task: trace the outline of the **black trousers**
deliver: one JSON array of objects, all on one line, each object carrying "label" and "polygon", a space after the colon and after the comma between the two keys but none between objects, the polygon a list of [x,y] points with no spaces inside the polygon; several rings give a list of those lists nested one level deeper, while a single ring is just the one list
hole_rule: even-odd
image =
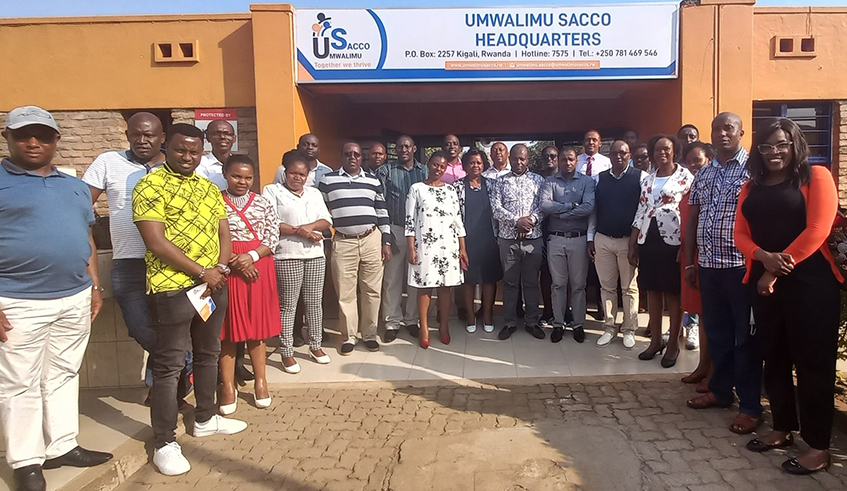
[{"label": "black trousers", "polygon": [[[809,271],[798,271],[803,262],[789,275],[778,280],[771,296],[763,297],[755,292],[755,280],[761,275],[752,275],[750,283],[753,288],[753,308],[755,321],[764,354],[764,385],[771,405],[774,431],[801,431],[801,436],[810,447],[821,450],[829,449],[834,410],[834,392],[840,307],[840,290],[834,277],[825,261],[816,262],[816,269],[827,268],[812,277],[803,274]],[[796,395],[792,370],[795,366],[797,374]]]},{"label": "black trousers", "polygon": [[154,433],[154,445],[156,449],[175,441],[175,430],[177,425],[178,409],[176,396],[180,374],[184,367],[186,351],[193,351],[194,386],[196,402],[195,422],[207,422],[216,412],[215,398],[220,350],[220,339],[222,325],[228,305],[227,287],[211,295],[217,307],[207,321],[202,321],[188,299],[185,289],[159,293],[150,296],[150,312],[156,335],[153,363],[153,381],[151,403],[151,422]]}]

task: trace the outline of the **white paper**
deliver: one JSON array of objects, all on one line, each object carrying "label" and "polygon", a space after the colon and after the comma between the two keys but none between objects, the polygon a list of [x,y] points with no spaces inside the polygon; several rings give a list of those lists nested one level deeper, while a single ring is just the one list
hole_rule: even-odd
[{"label": "white paper", "polygon": [[211,296],[205,298],[201,298],[209,286],[203,283],[187,291],[187,296],[192,305],[205,323],[216,309],[216,306]]}]

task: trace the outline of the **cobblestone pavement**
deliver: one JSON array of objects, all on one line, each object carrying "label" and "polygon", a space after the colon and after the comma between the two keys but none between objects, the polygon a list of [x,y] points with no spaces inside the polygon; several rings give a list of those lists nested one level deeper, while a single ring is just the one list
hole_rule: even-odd
[{"label": "cobblestone pavement", "polygon": [[787,457],[808,448],[801,443],[792,449],[755,455],[743,447],[750,437],[734,435],[727,429],[735,411],[718,409],[694,411],[684,405],[694,391],[675,377],[651,375],[549,380],[538,383],[483,384],[442,380],[438,385],[398,387],[385,383],[332,384],[275,388],[272,408],[259,411],[242,398],[237,415],[250,423],[248,430],[236,435],[198,439],[185,435],[178,439],[193,469],[180,477],[162,477],[150,464],[129,478],[119,489],[136,491],[153,489],[184,490],[424,490],[657,489],[702,491],[735,490],[847,490],[847,439],[837,431],[833,439],[833,468],[810,477],[788,476],[778,467]]}]

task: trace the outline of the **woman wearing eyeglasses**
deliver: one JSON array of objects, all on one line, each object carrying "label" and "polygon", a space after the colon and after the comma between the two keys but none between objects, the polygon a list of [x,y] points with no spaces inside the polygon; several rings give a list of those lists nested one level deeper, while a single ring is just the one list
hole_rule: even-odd
[{"label": "woman wearing eyeglasses", "polygon": [[[795,458],[788,459],[781,466],[791,474],[809,474],[828,468],[831,463],[829,449],[833,417],[836,358],[840,310],[839,283],[844,279],[835,265],[827,243],[837,211],[838,196],[831,172],[824,166],[810,166],[808,145],[799,127],[791,120],[780,118],[765,121],[755,135],[756,143],[748,161],[751,180],[743,187],[739,197],[735,235],[738,248],[746,257],[748,275],[745,279],[754,289],[753,312],[764,350],[764,385],[770,401],[773,418],[773,432],[748,442],[747,449],[757,453],[794,444],[792,432],[798,430],[810,449]],[[793,376],[795,367],[797,375],[796,397]]]}]

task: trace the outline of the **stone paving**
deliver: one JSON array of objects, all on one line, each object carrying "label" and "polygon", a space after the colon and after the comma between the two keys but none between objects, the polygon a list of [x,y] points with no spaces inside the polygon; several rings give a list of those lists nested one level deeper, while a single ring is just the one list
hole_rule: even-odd
[{"label": "stone paving", "polygon": [[461,380],[401,386],[378,382],[275,387],[273,407],[265,411],[252,407],[252,396],[242,397],[237,414],[251,424],[244,433],[198,439],[185,435],[178,439],[193,468],[187,475],[167,478],[148,465],[127,480],[119,490],[305,490],[312,491],[411,490],[689,490],[693,491],[746,490],[847,490],[847,438],[837,431],[833,438],[833,468],[810,477],[788,476],[778,467],[784,459],[807,448],[801,443],[793,449],[754,455],[743,447],[750,437],[734,435],[727,429],[735,411],[718,409],[695,411],[684,406],[694,389],[679,382],[677,376],[639,375],[479,383]]}]

